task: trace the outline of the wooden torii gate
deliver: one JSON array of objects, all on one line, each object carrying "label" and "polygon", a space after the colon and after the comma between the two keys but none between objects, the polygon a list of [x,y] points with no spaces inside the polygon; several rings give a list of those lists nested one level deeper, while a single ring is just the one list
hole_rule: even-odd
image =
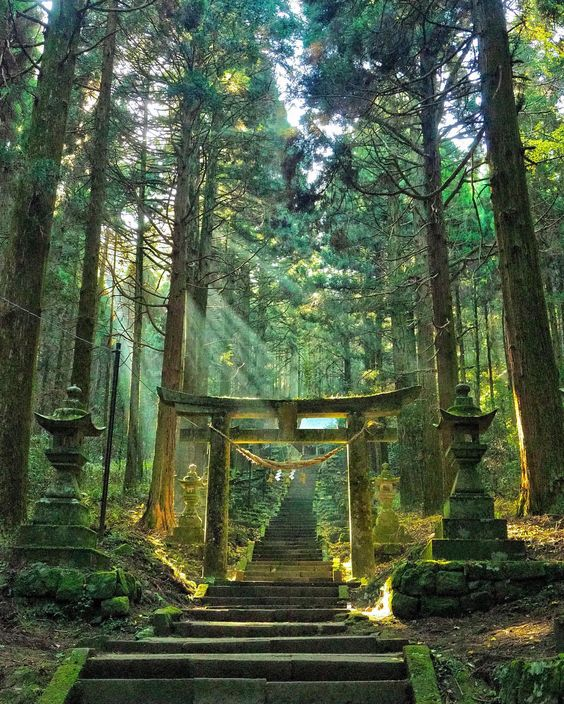
[{"label": "wooden torii gate", "polygon": [[[203,573],[207,577],[225,578],[227,573],[227,552],[230,451],[229,441],[240,445],[287,443],[320,444],[349,444],[347,449],[349,518],[352,572],[355,577],[370,576],[374,569],[372,494],[369,477],[368,442],[392,442],[397,440],[397,430],[376,425],[350,442],[369,421],[398,415],[402,407],[416,400],[420,392],[419,385],[395,391],[371,395],[312,399],[268,399],[198,396],[159,387],[158,392],[162,403],[175,408],[178,416],[210,419],[212,428],[181,429],[180,441],[210,443],[209,459],[206,524]],[[304,418],[347,418],[347,428],[329,429],[299,429],[299,422]],[[231,425],[233,420],[274,418],[278,420],[278,429],[241,429]]]}]

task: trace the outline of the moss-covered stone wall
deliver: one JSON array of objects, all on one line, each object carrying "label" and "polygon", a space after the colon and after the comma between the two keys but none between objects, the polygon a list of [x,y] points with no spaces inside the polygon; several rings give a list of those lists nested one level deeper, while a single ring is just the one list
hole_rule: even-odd
[{"label": "moss-covered stone wall", "polygon": [[71,605],[80,603],[83,607],[99,610],[103,618],[128,616],[130,609],[130,603],[141,599],[141,586],[133,576],[122,569],[102,570],[96,571],[50,566],[43,563],[33,563],[18,573],[13,586],[15,596],[28,599],[50,601]]},{"label": "moss-covered stone wall", "polygon": [[486,611],[496,605],[525,597],[564,579],[564,562],[522,561],[495,562],[491,561],[419,561],[402,563],[392,575],[392,610],[395,616],[401,619],[414,619],[419,617],[438,616],[449,617],[477,611]]}]

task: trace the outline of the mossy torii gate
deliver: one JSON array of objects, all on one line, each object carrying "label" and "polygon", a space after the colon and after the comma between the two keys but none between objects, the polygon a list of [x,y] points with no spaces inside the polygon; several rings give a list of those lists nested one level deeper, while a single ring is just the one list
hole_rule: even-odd
[{"label": "mossy torii gate", "polygon": [[[397,416],[403,407],[415,400],[419,396],[420,387],[411,387],[395,391],[371,395],[314,399],[292,399],[288,400],[197,396],[162,388],[158,390],[161,401],[174,408],[179,416],[211,419],[211,428],[182,429],[180,439],[189,442],[204,442],[210,444],[207,499],[207,512],[204,554],[204,575],[225,578],[227,571],[227,551],[230,451],[229,442],[222,436],[228,436],[231,442],[242,445],[256,444],[292,443],[315,444],[349,444],[347,450],[350,537],[352,570],[355,577],[367,576],[373,573],[374,559],[372,536],[372,491],[369,478],[367,442],[393,442],[398,438],[395,429],[376,425],[350,442],[369,421],[384,417]],[[304,418],[347,418],[347,427],[336,429],[299,429],[299,421]],[[245,418],[277,418],[279,429],[241,429],[231,426],[232,420]]]}]

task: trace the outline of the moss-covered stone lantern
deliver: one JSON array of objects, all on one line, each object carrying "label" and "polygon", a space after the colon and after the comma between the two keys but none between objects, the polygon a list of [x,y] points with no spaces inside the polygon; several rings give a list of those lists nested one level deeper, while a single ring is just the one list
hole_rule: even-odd
[{"label": "moss-covered stone lantern", "polygon": [[483,413],[470,395],[470,387],[466,384],[459,384],[456,388],[456,397],[453,406],[446,410],[441,409],[441,419],[438,428],[447,427],[450,431],[451,443],[446,456],[456,464],[457,473],[452,492],[443,509],[443,517],[435,533],[435,538],[428,544],[424,556],[433,559],[514,559],[524,555],[523,541],[507,540],[507,521],[494,518],[494,498],[487,493],[480,476],[478,466],[488,446],[480,441],[480,435],[491,426],[497,411]]},{"label": "moss-covered stone lantern", "polygon": [[55,410],[51,417],[35,413],[38,424],[52,436],[52,446],[44,452],[55,470],[54,476],[43,497],[36,502],[33,516],[30,522],[21,526],[13,553],[28,560],[40,561],[50,564],[66,564],[78,567],[103,567],[110,564],[109,557],[97,550],[97,534],[90,528],[91,520],[88,508],[83,502],[80,490],[80,478],[86,459],[82,452],[83,439],[100,435],[104,429],[95,426],[89,412],[80,406],[81,391],[76,385],[67,389],[67,399],[64,406]]},{"label": "moss-covered stone lantern", "polygon": [[198,512],[199,496],[200,492],[205,488],[206,482],[197,474],[197,466],[190,463],[187,473],[179,482],[182,488],[184,504],[185,506],[183,511],[179,518],[179,525],[175,528],[171,537],[174,542],[185,544],[202,544],[204,540],[204,530],[203,521]]},{"label": "moss-covered stone lantern", "polygon": [[375,557],[385,559],[400,553],[406,537],[397,515],[392,507],[397,493],[399,478],[393,475],[388,463],[383,463],[381,472],[374,480],[377,492],[379,508],[373,532]]}]

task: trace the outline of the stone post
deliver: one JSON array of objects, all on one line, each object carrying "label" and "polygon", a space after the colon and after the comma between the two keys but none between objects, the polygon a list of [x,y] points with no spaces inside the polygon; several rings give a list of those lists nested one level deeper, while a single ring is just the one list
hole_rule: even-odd
[{"label": "stone post", "polygon": [[[373,519],[372,514],[372,494],[368,468],[369,464],[367,441],[364,434],[348,445],[347,451],[350,537],[352,570],[353,576],[358,578],[373,576],[375,565],[372,538]],[[353,436],[363,428],[364,422],[362,414],[349,414],[348,423],[349,438]]]},{"label": "stone post", "polygon": [[205,487],[206,482],[199,477],[197,471],[197,466],[194,464],[190,464],[186,475],[178,481],[183,493],[184,509],[179,518],[178,526],[174,528],[171,538],[172,541],[187,545],[202,545],[204,538],[204,532],[202,519],[198,512],[199,497],[198,495],[202,487]]},{"label": "stone post", "polygon": [[[204,577],[225,578],[227,573],[228,521],[230,448],[228,441],[213,430],[210,430],[210,443],[207,498],[206,527],[203,572]],[[212,426],[227,436],[229,429],[229,416],[222,414],[212,416]]]}]

